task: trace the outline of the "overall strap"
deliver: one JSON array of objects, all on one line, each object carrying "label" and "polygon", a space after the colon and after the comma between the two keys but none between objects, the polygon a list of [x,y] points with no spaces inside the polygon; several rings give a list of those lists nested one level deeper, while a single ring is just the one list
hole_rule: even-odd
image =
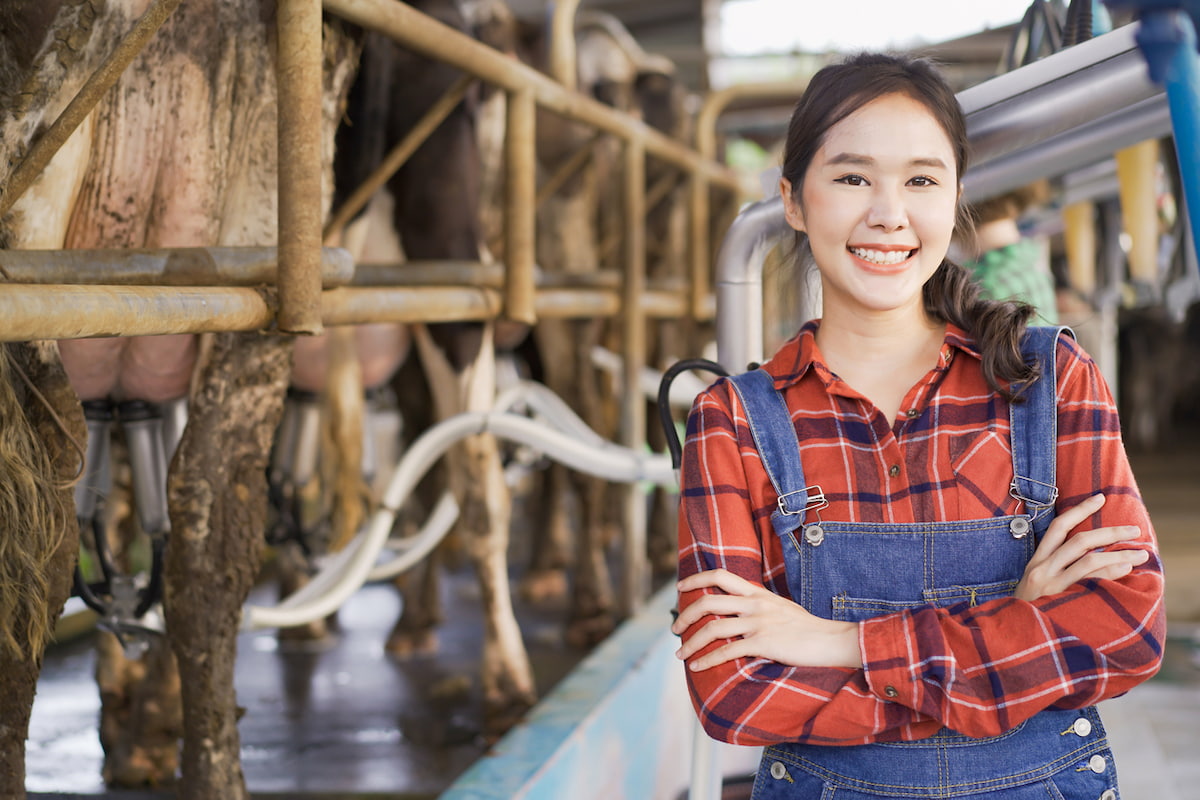
[{"label": "overall strap", "polygon": [[[756,369],[729,378],[746,411],[747,421],[766,470],[778,497],[778,508],[772,515],[772,523],[777,534],[781,536],[797,529],[803,524],[806,509],[824,500],[818,487],[806,487],[800,456],[799,444],[789,411],[781,394],[775,390],[772,377],[764,370]],[[816,495],[810,504],[810,490]]]},{"label": "overall strap", "polygon": [[1021,341],[1021,351],[1026,362],[1040,364],[1040,378],[1023,389],[1020,402],[1010,403],[1011,444],[1014,474],[1010,494],[1025,504],[1036,537],[1042,537],[1054,516],[1054,506],[1058,493],[1056,485],[1057,401],[1056,351],[1058,337],[1063,334],[1075,337],[1072,330],[1064,326],[1028,327]]}]

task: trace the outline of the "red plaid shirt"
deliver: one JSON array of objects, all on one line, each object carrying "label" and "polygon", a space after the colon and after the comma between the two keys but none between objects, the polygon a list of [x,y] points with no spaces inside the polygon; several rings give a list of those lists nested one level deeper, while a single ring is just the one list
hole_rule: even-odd
[{"label": "red plaid shirt", "polygon": [[[1159,667],[1165,630],[1162,571],[1153,530],[1122,446],[1116,408],[1097,366],[1072,340],[1058,342],[1058,511],[1062,511],[1101,491],[1107,502],[1085,526],[1137,525],[1143,536],[1127,545],[1151,551],[1151,559],[1120,580],[1089,580],[1033,602],[1005,598],[951,611],[930,606],[869,620],[859,626],[863,669],[789,667],[760,658],[745,658],[687,676],[696,710],[710,736],[734,744],[759,745],[788,740],[837,745],[924,738],[944,725],[971,736],[995,736],[1048,707],[1079,708],[1124,692],[1152,675]],[[975,343],[963,330],[949,325],[938,363],[906,396],[893,422],[827,368],[815,340],[816,323],[809,324],[765,365],[802,431],[800,443],[807,482],[820,484],[830,505],[819,513],[824,520],[900,523],[983,518],[1020,512],[1009,492],[1012,476],[1007,403],[985,384]],[[698,397],[689,418],[681,475],[680,577],[719,566],[787,597],[784,557],[769,520],[777,498],[757,452],[739,399],[727,381],[719,381]],[[700,596],[693,591],[680,597],[681,609]]]}]

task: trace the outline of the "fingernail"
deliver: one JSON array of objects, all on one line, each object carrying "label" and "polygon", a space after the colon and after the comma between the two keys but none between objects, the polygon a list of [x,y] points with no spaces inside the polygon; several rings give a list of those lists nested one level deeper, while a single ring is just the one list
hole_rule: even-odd
[{"label": "fingernail", "polygon": [[681,647],[680,649],[675,650],[674,655],[677,659],[682,657],[681,655],[682,651]]},{"label": "fingernail", "polygon": [[1126,539],[1138,538],[1140,535],[1140,529],[1135,526],[1124,526],[1124,530],[1123,534]]},{"label": "fingernail", "polygon": [[1101,494],[1097,494],[1088,499],[1094,502],[1097,501],[1103,502],[1105,499],[1105,495]]}]

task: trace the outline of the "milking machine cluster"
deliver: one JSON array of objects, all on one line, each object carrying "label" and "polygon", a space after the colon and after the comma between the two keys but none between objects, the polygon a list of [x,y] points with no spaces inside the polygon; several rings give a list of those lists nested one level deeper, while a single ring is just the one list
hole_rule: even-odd
[{"label": "milking machine cluster", "polygon": [[[99,626],[112,632],[133,655],[144,649],[147,635],[162,634],[163,624],[157,607],[161,600],[163,563],[170,528],[166,492],[167,465],[180,439],[187,418],[186,398],[159,404],[138,400],[115,402],[108,399],[85,401],[83,405],[88,434],[85,470],[74,490],[76,512],[82,536],[90,533],[100,580],[89,580],[81,563],[75,570],[75,593],[100,616]],[[108,538],[106,506],[113,490],[112,450],[113,434],[118,425],[128,452],[132,509],[141,532],[149,541],[149,564],[145,569],[127,571],[118,565]]]}]

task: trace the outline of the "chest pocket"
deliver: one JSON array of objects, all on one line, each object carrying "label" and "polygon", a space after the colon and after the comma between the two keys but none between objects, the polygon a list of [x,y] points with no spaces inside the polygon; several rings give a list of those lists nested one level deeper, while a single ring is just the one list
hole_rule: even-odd
[{"label": "chest pocket", "polygon": [[1019,581],[1014,579],[971,585],[959,585],[923,590],[921,599],[912,601],[890,600],[853,596],[845,592],[839,593],[832,598],[832,618],[839,621],[860,622],[870,619],[926,606],[946,608],[963,604],[975,606],[995,599],[1012,596]]},{"label": "chest pocket", "polygon": [[838,620],[855,622],[925,606],[945,608],[978,605],[1013,594],[1035,546],[1032,535],[1015,539],[1009,530],[1010,516],[961,522],[908,525],[825,524],[825,537],[819,546],[803,546],[805,600],[814,614]]}]

